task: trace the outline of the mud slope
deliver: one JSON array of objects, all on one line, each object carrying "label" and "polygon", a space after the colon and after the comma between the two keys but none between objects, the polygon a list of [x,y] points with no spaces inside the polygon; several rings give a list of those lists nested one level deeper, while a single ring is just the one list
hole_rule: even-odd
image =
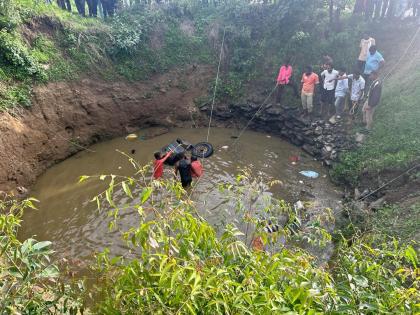
[{"label": "mud slope", "polygon": [[88,145],[101,139],[122,135],[141,127],[152,126],[171,126],[188,127],[192,126],[192,118],[201,120],[193,101],[198,97],[206,95],[208,84],[213,76],[212,68],[205,66],[196,66],[181,70],[174,70],[141,83],[113,82],[105,82],[87,78],[76,82],[53,83],[34,88],[33,105],[29,110],[24,110],[18,118],[5,113],[0,115],[0,190],[10,190],[20,185],[28,186],[47,168],[81,149],[67,140],[69,139],[82,145]]}]

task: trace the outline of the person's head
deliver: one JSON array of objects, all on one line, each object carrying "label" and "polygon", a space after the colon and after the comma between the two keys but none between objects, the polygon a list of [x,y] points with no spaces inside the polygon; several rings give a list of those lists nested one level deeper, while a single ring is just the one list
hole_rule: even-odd
[{"label": "person's head", "polygon": [[370,54],[373,55],[376,53],[377,49],[375,45],[372,45],[369,49]]},{"label": "person's head", "polygon": [[369,74],[369,78],[372,80],[374,80],[378,79],[379,75],[380,74],[376,71],[372,71],[370,75]]},{"label": "person's head", "polygon": [[313,72],[312,66],[309,65],[305,67],[305,72],[308,76],[309,75]]},{"label": "person's head", "polygon": [[156,160],[160,160],[161,158],[161,152],[158,151],[154,153],[154,156]]},{"label": "person's head", "polygon": [[368,40],[370,37],[368,33],[364,33],[363,35],[363,39]]},{"label": "person's head", "polygon": [[288,66],[291,64],[291,58],[290,57],[286,57],[284,60],[283,65]]},{"label": "person's head", "polygon": [[192,162],[197,161],[197,156],[193,155],[192,154],[191,159]]},{"label": "person's head", "polygon": [[340,67],[338,71],[339,71],[339,75],[341,76],[345,75],[346,71],[347,70],[343,67]]},{"label": "person's head", "polygon": [[360,76],[361,75],[359,70],[355,70],[353,74],[353,78],[356,80],[359,80]]},{"label": "person's head", "polygon": [[327,63],[327,64],[324,65],[324,68],[330,73],[331,73],[333,69],[332,65]]}]

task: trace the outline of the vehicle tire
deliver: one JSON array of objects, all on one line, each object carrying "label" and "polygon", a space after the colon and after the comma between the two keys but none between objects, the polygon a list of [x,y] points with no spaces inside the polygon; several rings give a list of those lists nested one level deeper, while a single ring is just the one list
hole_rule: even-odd
[{"label": "vehicle tire", "polygon": [[194,145],[191,153],[199,158],[208,158],[213,155],[214,151],[213,147],[210,143],[206,142],[201,142]]}]

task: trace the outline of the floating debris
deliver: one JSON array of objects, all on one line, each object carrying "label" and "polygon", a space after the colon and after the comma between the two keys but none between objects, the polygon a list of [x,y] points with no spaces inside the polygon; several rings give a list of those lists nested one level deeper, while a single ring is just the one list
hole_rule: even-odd
[{"label": "floating debris", "polygon": [[230,146],[223,146],[220,148],[227,150],[229,147]]},{"label": "floating debris", "polygon": [[306,177],[312,178],[316,179],[314,178],[318,178],[319,174],[317,172],[311,171],[300,171],[302,172],[298,172],[302,175]]},{"label": "floating debris", "polygon": [[135,134],[130,134],[128,135],[127,135],[125,139],[129,141],[134,141],[139,137]]},{"label": "floating debris", "polygon": [[298,200],[294,205],[295,209],[298,210],[304,209],[304,205],[302,201]]},{"label": "floating debris", "polygon": [[291,162],[295,162],[295,163],[299,161],[300,159],[301,158],[297,155],[291,155],[293,156],[289,156],[289,161]]}]

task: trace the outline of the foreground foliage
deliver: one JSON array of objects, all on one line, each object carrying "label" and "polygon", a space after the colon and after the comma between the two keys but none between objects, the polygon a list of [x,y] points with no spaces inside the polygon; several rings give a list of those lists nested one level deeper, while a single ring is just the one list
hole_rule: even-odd
[{"label": "foreground foliage", "polygon": [[19,202],[12,199],[0,202],[0,314],[75,314],[82,308],[81,283],[74,287],[63,280],[58,268],[51,259],[53,252],[50,241],[37,242],[33,239],[28,239],[22,242],[16,237],[24,209],[29,208],[34,208],[33,200],[29,199]]},{"label": "foreground foliage", "polygon": [[[150,182],[143,169],[139,169],[137,176],[130,178],[122,178],[114,176],[100,176],[101,180],[110,179],[108,188],[100,195],[94,198],[100,208],[108,209],[113,229],[118,228],[118,218],[126,210],[134,207],[138,213],[137,223],[128,231],[123,232],[128,248],[125,257],[114,257],[107,251],[98,256],[98,270],[102,276],[99,294],[104,299],[97,305],[97,314],[257,314],[315,314],[319,313],[342,314],[415,313],[419,299],[418,258],[413,246],[401,245],[393,239],[364,236],[356,237],[350,242],[344,239],[338,245],[336,255],[330,266],[318,264],[315,257],[291,243],[295,233],[299,235],[300,231],[291,232],[291,226],[287,223],[274,233],[265,233],[264,226],[258,227],[254,220],[264,212],[256,202],[247,203],[252,199],[252,193],[238,198],[244,201],[239,204],[244,222],[253,224],[251,229],[247,223],[239,227],[229,223],[219,234],[198,213],[188,194],[176,182]],[[273,201],[268,213],[278,210],[289,217],[286,205]],[[126,194],[127,202],[123,205],[114,204],[113,195],[118,191]],[[242,174],[231,187],[240,186],[248,179]],[[244,237],[248,230],[260,239],[250,242]],[[89,179],[83,176],[82,181]]]}]

